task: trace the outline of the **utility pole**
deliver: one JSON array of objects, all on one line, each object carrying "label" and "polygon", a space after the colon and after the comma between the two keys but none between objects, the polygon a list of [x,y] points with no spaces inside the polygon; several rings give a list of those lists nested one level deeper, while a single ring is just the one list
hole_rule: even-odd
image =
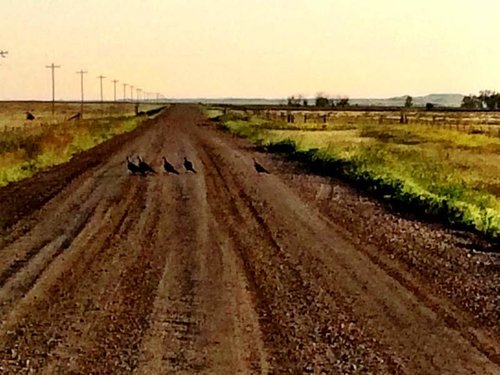
[{"label": "utility pole", "polygon": [[123,83],[123,101],[126,102],[126,87],[129,86],[125,83]]},{"label": "utility pole", "polygon": [[102,82],[106,77],[102,75],[101,75],[96,78],[100,79],[100,93],[101,103],[103,103],[103,82]]},{"label": "utility pole", "polygon": [[140,100],[140,94],[142,90],[143,89],[137,88],[137,102],[141,101]]},{"label": "utility pole", "polygon": [[119,82],[119,81],[115,79],[115,80],[112,81],[114,85],[114,102],[116,102],[116,83]]},{"label": "utility pole", "polygon": [[87,73],[87,71],[80,70],[80,71],[75,73],[80,74],[81,82],[81,106],[80,115],[83,120],[83,115],[84,97],[84,86],[83,75]]},{"label": "utility pole", "polygon": [[51,65],[45,67],[51,69],[52,81],[52,118],[54,115],[55,97],[55,75],[54,73],[56,68],[60,68],[60,66],[56,66],[53,62]]},{"label": "utility pole", "polygon": [[160,101],[160,94],[158,93],[156,93],[156,98],[158,104]]},{"label": "utility pole", "polygon": [[133,92],[134,90],[134,85],[130,85],[130,99],[132,103],[134,98]]}]

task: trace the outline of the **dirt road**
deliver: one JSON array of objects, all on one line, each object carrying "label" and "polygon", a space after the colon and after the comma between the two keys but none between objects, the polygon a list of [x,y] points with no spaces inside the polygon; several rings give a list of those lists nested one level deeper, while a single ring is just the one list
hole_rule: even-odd
[{"label": "dirt road", "polygon": [[[271,373],[500,374],[498,330],[487,319],[498,315],[499,306],[496,292],[485,291],[479,303],[469,291],[447,295],[446,290],[461,289],[461,275],[468,276],[468,269],[448,268],[446,275],[457,275],[448,285],[439,272],[427,276],[419,260],[425,259],[431,270],[445,254],[451,266],[468,259],[466,251],[453,255],[432,240],[425,253],[416,243],[411,252],[414,267],[387,244],[363,242],[363,231],[373,235],[390,230],[383,221],[368,230],[356,220],[342,220],[335,216],[346,207],[334,204],[335,187],[321,179],[305,175],[258,152],[244,142],[206,125],[197,107],[174,106],[144,128],[115,140],[83,158],[70,163],[27,184],[2,191],[19,195],[8,203],[8,207],[24,207],[15,225],[0,240],[0,373],[81,374],[145,374],[194,373],[214,374]],[[159,175],[144,177],[127,175],[124,156],[140,154],[153,163]],[[159,169],[164,155],[182,171],[179,176],[165,175]],[[256,157],[271,170],[272,175],[257,175],[251,157]],[[181,168],[184,155],[193,161],[197,173],[187,173]],[[369,221],[377,216],[356,206],[357,215]],[[395,238],[396,247],[404,249],[417,235],[398,245],[405,234]],[[432,231],[424,224],[418,224],[417,233]],[[498,281],[498,267],[488,275]],[[0,206],[9,210],[4,199]]]}]

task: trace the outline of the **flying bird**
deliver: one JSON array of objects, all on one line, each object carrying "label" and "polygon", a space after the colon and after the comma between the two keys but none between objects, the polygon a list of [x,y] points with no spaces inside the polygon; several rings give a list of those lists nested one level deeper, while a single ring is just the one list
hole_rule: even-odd
[{"label": "flying bird", "polygon": [[165,172],[174,174],[179,175],[179,173],[172,164],[169,163],[165,157],[162,157],[163,161],[163,165]]},{"label": "flying bird", "polygon": [[194,170],[192,162],[190,162],[185,156],[184,159],[184,166],[187,172],[192,171],[193,173],[197,173],[196,170]]},{"label": "flying bird", "polygon": [[256,170],[259,174],[263,173],[266,174],[270,174],[270,172],[266,170],[263,166],[256,161],[254,157],[253,162],[254,160],[254,166]]},{"label": "flying bird", "polygon": [[156,174],[156,171],[147,163],[139,156],[137,156],[138,162],[138,166],[142,174],[153,173],[151,174]]},{"label": "flying bird", "polygon": [[127,168],[130,173],[135,174],[140,173],[142,174],[141,170],[138,165],[137,165],[130,160],[129,156],[126,157],[127,164]]}]

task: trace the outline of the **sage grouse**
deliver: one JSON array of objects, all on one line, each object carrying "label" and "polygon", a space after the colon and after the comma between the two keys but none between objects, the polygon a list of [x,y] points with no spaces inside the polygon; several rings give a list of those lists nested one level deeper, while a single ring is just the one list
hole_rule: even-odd
[{"label": "sage grouse", "polygon": [[184,168],[185,168],[187,172],[192,171],[193,173],[197,173],[193,166],[192,162],[190,162],[185,156],[184,159]]},{"label": "sage grouse", "polygon": [[165,171],[165,172],[174,174],[179,175],[179,173],[172,164],[169,163],[165,157],[162,157],[163,161],[163,167]]},{"label": "sage grouse", "polygon": [[266,174],[270,174],[265,168],[254,159],[253,158],[254,162],[254,166],[256,170],[260,175],[262,173]]},{"label": "sage grouse", "polygon": [[149,173],[156,174],[156,171],[147,163],[139,156],[137,156],[138,162],[138,166],[141,172],[141,173],[145,174]]},{"label": "sage grouse", "polygon": [[141,170],[138,165],[137,165],[130,160],[129,156],[127,156],[126,159],[127,163],[127,167],[128,171],[132,174],[136,174],[138,173],[142,174]]}]

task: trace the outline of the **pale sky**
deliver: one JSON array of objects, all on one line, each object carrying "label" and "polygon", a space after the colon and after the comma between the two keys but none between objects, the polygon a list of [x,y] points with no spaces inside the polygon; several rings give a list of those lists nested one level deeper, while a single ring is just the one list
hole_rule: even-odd
[{"label": "pale sky", "polygon": [[257,97],[278,98],[294,95],[314,96],[317,92],[354,97],[382,97],[436,93],[475,93],[482,89],[500,89],[500,1],[495,0],[143,0],[0,0],[0,50],[10,51],[6,58],[0,60],[0,99],[51,99],[50,70],[44,67],[53,62],[61,66],[56,72],[56,99],[80,99],[80,80],[76,72],[82,68],[89,72],[85,77],[86,98],[99,98],[99,75],[104,74],[104,99],[112,99],[112,79],[118,79],[118,97],[123,97],[123,81],[150,92],[160,92],[167,97]]}]

